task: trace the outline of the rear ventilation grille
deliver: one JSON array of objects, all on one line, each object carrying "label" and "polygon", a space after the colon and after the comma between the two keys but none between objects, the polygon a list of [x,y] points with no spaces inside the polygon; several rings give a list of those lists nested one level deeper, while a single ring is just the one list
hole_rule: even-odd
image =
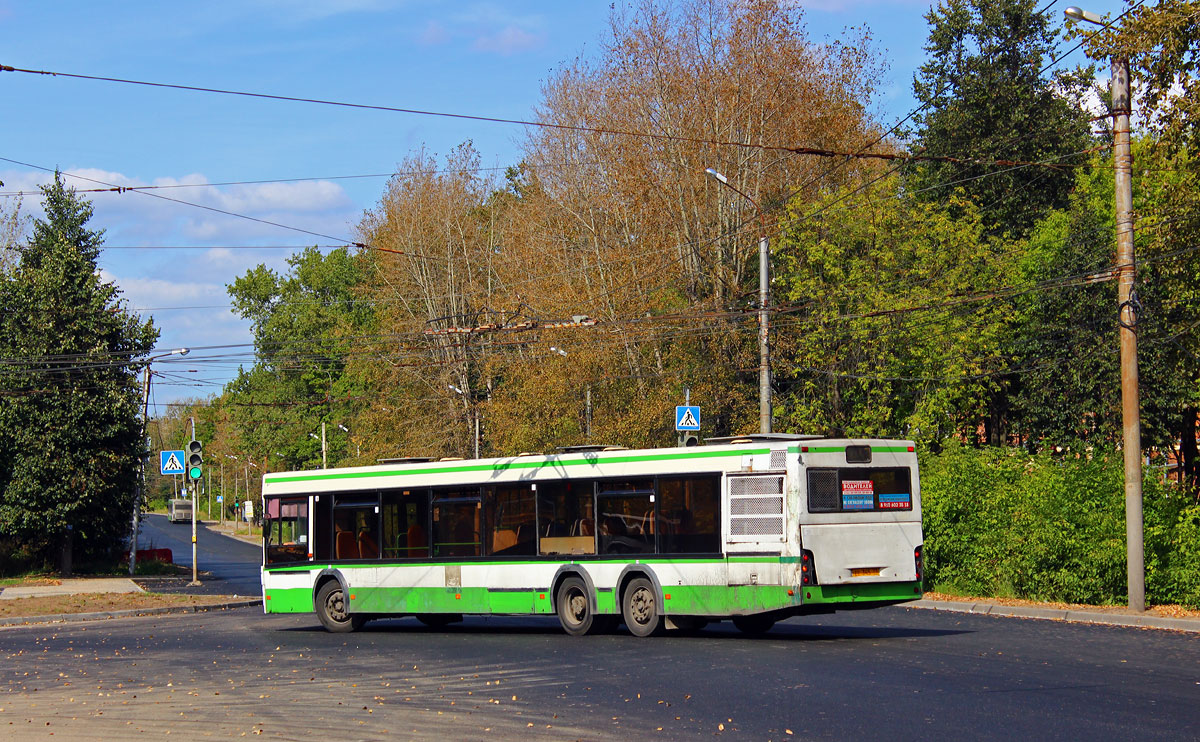
[{"label": "rear ventilation grille", "polygon": [[840,502],[837,471],[832,469],[820,470],[811,468],[808,472],[808,510],[813,513],[838,511],[840,507]]},{"label": "rear ventilation grille", "polygon": [[729,531],[731,541],[783,540],[785,519],[784,504],[784,476],[732,476],[729,481],[730,494]]},{"label": "rear ventilation grille", "polygon": [[786,462],[787,452],[783,450],[772,450],[770,456],[769,468],[772,470],[782,470],[786,468]]}]

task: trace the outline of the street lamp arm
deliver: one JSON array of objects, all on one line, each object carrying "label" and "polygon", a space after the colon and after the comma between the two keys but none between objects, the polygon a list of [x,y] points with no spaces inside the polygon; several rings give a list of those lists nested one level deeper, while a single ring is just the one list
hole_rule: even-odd
[{"label": "street lamp arm", "polygon": [[759,204],[755,199],[732,184],[728,181],[727,177],[712,168],[707,168],[705,173],[747,200],[754,206],[760,223],[760,236],[766,236],[765,217]]}]

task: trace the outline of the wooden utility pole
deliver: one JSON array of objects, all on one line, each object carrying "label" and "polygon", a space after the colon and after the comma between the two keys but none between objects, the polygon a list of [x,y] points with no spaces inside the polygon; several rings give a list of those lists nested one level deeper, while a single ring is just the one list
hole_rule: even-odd
[{"label": "wooden utility pole", "polygon": [[1120,342],[1121,388],[1125,482],[1128,605],[1131,610],[1140,612],[1145,610],[1142,462],[1140,428],[1139,383],[1136,328],[1140,307],[1135,286],[1136,275],[1134,252],[1134,219],[1132,209],[1132,160],[1130,136],[1131,99],[1128,60],[1114,59],[1112,65],[1112,90],[1115,184],[1115,204],[1119,301],[1118,314]]}]

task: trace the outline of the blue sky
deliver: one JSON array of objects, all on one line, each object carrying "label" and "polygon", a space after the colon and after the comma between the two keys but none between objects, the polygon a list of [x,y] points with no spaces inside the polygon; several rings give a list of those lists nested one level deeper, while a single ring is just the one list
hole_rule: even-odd
[{"label": "blue sky", "polygon": [[[594,51],[607,26],[609,2],[438,2],[431,0],[247,0],[198,3],[0,0],[0,63],[15,67],[527,120],[540,99],[541,84],[558,65]],[[13,73],[0,73],[0,97],[4,102],[0,157],[123,186],[218,183],[296,178],[323,178],[297,182],[159,190],[158,194],[350,240],[362,212],[374,206],[387,178],[330,179],[334,176],[386,174],[418,147],[441,156],[463,141],[472,140],[486,166],[502,168],[518,160],[520,127]],[[260,262],[280,269],[290,251],[262,246],[333,244],[328,240],[129,192],[88,194],[96,209],[93,225],[108,230],[100,268],[121,287],[131,307],[155,317],[162,349],[250,343],[248,327],[227,310],[226,284]],[[816,41],[851,27],[869,27],[889,67],[877,115],[889,124],[912,109],[911,80],[925,52],[927,0],[819,0],[803,3],[810,34]],[[236,371],[236,363],[204,363],[199,349],[156,385],[156,402],[212,394]],[[33,191],[51,176],[42,171],[0,159],[1,192]],[[1119,1],[1088,4],[1096,13],[1120,12]],[[24,213],[39,215],[36,195],[24,197]],[[99,186],[80,180],[67,181],[80,190]],[[174,249],[123,249],[146,246],[181,246]],[[1078,51],[1066,63],[1085,61]],[[1052,8],[1059,19],[1065,2]]]}]

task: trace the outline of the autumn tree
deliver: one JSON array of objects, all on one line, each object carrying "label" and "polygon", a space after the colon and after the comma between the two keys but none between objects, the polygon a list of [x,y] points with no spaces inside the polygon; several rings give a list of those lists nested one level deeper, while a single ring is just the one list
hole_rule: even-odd
[{"label": "autumn tree", "polygon": [[547,125],[530,133],[525,160],[533,174],[526,202],[538,231],[525,244],[536,246],[539,263],[559,267],[527,301],[541,317],[585,315],[608,324],[605,337],[587,335],[589,354],[603,347],[605,377],[625,377],[605,420],[626,413],[628,400],[639,400],[636,409],[656,408],[653,441],[670,441],[669,405],[679,403],[684,386],[709,388],[702,402],[719,424],[708,433],[737,432],[753,426],[754,331],[746,315],[755,299],[757,223],[754,205],[703,175],[711,166],[775,217],[792,197],[809,198],[855,174],[855,163],[832,168],[826,160],[789,153],[791,146],[850,151],[868,143],[876,133],[867,115],[879,69],[866,34],[822,45],[808,39],[799,5],[770,1],[692,0],[673,4],[643,2],[615,11],[599,55],[565,65],[546,83],[539,119]]}]

